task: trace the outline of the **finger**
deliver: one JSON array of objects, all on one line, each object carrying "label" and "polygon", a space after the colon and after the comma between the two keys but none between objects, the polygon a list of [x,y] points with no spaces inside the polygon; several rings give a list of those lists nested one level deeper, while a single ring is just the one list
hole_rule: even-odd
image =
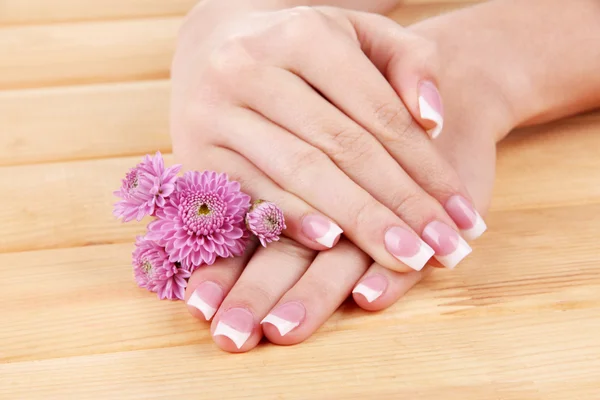
[{"label": "finger", "polygon": [[[326,8],[327,13],[342,14],[351,22],[364,53],[391,85],[409,110],[412,117],[434,137],[441,133],[443,125],[443,108],[441,95],[437,88],[437,78],[440,67],[435,43],[412,33],[388,18],[379,15],[349,10]],[[468,240],[474,240],[483,234],[487,228],[485,222],[474,206],[473,200],[456,171],[446,159],[440,156],[432,158],[428,147],[434,143],[428,143],[428,146],[415,148],[411,158],[405,156],[395,157],[412,177],[426,190],[439,200],[460,229],[463,237]],[[405,129],[407,134],[415,133],[418,127],[400,123],[400,129]],[[403,144],[391,141],[389,147],[391,154],[400,154],[395,150]],[[389,129],[394,126],[390,123]]]},{"label": "finger", "polygon": [[443,124],[443,108],[442,99],[437,87],[437,78],[440,67],[434,42],[425,39],[398,25],[395,21],[380,15],[357,11],[324,7],[323,12],[337,21],[349,21],[363,52],[369,59],[383,74],[387,78],[391,78],[392,86],[398,94],[414,119],[425,129],[432,138],[436,138],[442,132]]},{"label": "finger", "polygon": [[248,159],[284,189],[302,198],[316,209],[328,216],[343,229],[346,236],[378,262],[388,268],[405,272],[410,269],[420,270],[433,254],[433,250],[401,219],[354,182],[323,153],[265,118],[247,109],[241,108],[229,114],[232,122],[228,127],[234,140],[224,137],[224,145],[239,152],[243,152]]},{"label": "finger", "polygon": [[371,262],[367,255],[343,238],[335,249],[320,253],[300,280],[278,301],[276,305],[262,321],[263,330],[266,337],[273,343],[287,345],[298,343],[310,337],[335,311],[349,295],[355,283],[367,269]]},{"label": "finger", "polygon": [[[367,191],[374,198],[394,212],[416,232],[423,232],[424,239],[436,250],[441,262],[449,268],[453,268],[470,250],[469,245],[460,238],[453,220],[436,199],[432,197],[412,180],[374,137],[319,95],[303,80],[286,70],[275,68],[257,68],[254,73],[246,75],[248,84],[239,89],[240,98],[253,109],[261,113],[270,120],[327,154],[332,161],[355,182]],[[275,102],[271,101],[283,87],[287,95]],[[442,235],[448,239],[441,239]]]},{"label": "finger", "polygon": [[224,259],[220,257],[214,264],[207,266],[203,266],[195,271],[190,278],[186,289],[185,298],[188,310],[195,318],[202,319],[208,321],[212,318],[223,300],[238,279],[251,256],[256,248],[256,242],[251,242],[243,255],[239,257],[229,258]]},{"label": "finger", "polygon": [[211,329],[216,344],[224,350],[232,352],[245,352],[255,347],[260,341],[263,335],[260,322],[283,295],[288,290],[298,281],[310,264],[316,253],[286,238],[280,242],[274,243],[267,249],[258,249],[241,276],[222,303],[213,321]]},{"label": "finger", "polygon": [[[314,9],[302,9],[297,12],[304,17],[289,21],[291,26],[278,43],[261,51],[271,58],[271,62],[296,74],[316,89],[333,104],[375,136],[402,167],[418,184],[442,204],[461,229],[468,229],[462,222],[470,217],[459,209],[446,206],[451,199],[458,195],[461,203],[467,204],[471,215],[475,211],[468,193],[453,168],[435,149],[432,142],[415,121],[396,92],[377,68],[361,50],[359,40],[365,40],[367,44],[386,39],[388,43],[395,43],[394,50],[406,39],[408,43],[415,43],[414,37],[390,20],[383,17],[369,14],[353,13],[354,19],[377,18],[378,24],[369,22],[368,26],[371,30],[354,31],[354,36],[340,28],[341,24],[318,15]],[[397,65],[405,71],[397,76],[416,76],[423,70],[423,60],[419,58],[407,58]],[[399,79],[396,87],[407,93],[413,93],[413,99],[419,95],[408,86],[418,86],[418,81],[412,79],[410,85]],[[408,108],[415,110],[419,107],[415,101],[407,101]],[[480,231],[470,231],[470,236],[482,233],[486,225],[480,223]],[[443,253],[444,249],[433,246],[436,251]],[[285,51],[290,47],[291,42],[295,52]],[[312,35],[306,35],[307,23]],[[335,79],[331,74],[327,71],[335,71]],[[462,215],[455,215],[457,209]],[[300,23],[304,23],[302,31]]]},{"label": "finger", "polygon": [[324,215],[298,197],[285,191],[249,161],[239,154],[228,149],[216,147],[208,149],[204,148],[200,157],[194,157],[197,161],[186,166],[190,168],[216,170],[228,173],[230,178],[239,182],[243,191],[249,194],[254,200],[261,199],[273,202],[279,206],[284,214],[286,224],[285,235],[307,247],[316,250],[323,250],[333,247],[337,242],[343,230],[328,217]]},{"label": "finger", "polygon": [[415,271],[404,273],[400,273],[392,271],[374,263],[363,276],[352,291],[355,302],[362,308],[369,311],[376,311],[384,309],[392,305],[432,271],[434,267],[428,266],[421,271]]}]

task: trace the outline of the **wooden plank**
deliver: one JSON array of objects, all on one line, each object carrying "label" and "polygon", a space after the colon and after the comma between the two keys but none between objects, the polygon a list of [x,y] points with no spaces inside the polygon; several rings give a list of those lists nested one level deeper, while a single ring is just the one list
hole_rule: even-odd
[{"label": "wooden plank", "polygon": [[39,24],[72,21],[107,20],[116,19],[173,16],[181,16],[188,12],[199,0],[88,0],[84,1],[78,0],[55,0],[51,2],[44,0],[1,0],[0,5],[0,26],[18,24]]},{"label": "wooden plank", "polygon": [[[0,28],[0,53],[7,56],[0,58],[0,89],[10,89],[135,80],[162,79],[167,77],[174,48],[177,29],[183,19],[179,17],[137,20],[119,20],[104,22],[70,23],[34,26],[13,26]],[[463,3],[450,3],[439,6],[433,5],[409,5],[400,8],[391,15],[401,23],[405,25],[436,14],[463,6]]]},{"label": "wooden plank", "polygon": [[492,209],[504,209],[530,207],[535,208],[562,205],[597,203],[600,198],[600,174],[590,172],[600,170],[600,161],[597,156],[600,145],[600,113],[596,112],[586,115],[516,132],[499,145],[497,168],[497,179]]},{"label": "wooden plank", "polygon": [[[4,221],[0,239],[0,252],[18,251],[60,247],[78,246],[94,243],[111,243],[131,240],[133,234],[140,231],[142,226],[116,223],[111,216],[111,209],[114,199],[111,192],[120,185],[120,180],[127,169],[138,162],[139,157],[124,157],[111,159],[91,160],[63,163],[0,167],[0,187],[4,188],[4,202],[0,212],[0,220]],[[559,124],[549,128],[538,136],[531,134],[516,135],[503,145],[499,155],[496,193],[494,197],[493,210],[538,208],[572,205],[592,204],[600,202],[600,175],[588,173],[599,168],[595,150],[600,147],[600,136],[591,133],[598,128],[587,125],[575,130],[569,123],[563,126]]]},{"label": "wooden plank", "polygon": [[[63,22],[124,19],[175,16],[181,16],[187,13],[199,0],[193,0],[90,0],[86,1],[74,0],[56,0],[51,3],[45,0],[3,0],[0,4],[0,26],[23,24],[43,24]],[[471,0],[402,0],[403,7],[416,5],[420,6],[424,5],[431,9],[445,10],[454,5],[465,6],[477,1]]]},{"label": "wooden plank", "polygon": [[8,165],[142,154],[159,150],[166,152],[170,151],[168,119],[170,85],[168,81],[152,81],[146,82],[45,89],[37,89],[0,92],[0,124],[3,130],[0,140],[0,165]]},{"label": "wooden plank", "polygon": [[[583,333],[578,327],[584,317],[588,327],[600,325],[600,305],[596,296],[600,288],[600,276],[596,272],[598,260],[596,222],[588,216],[600,213],[600,204],[581,207],[498,212],[491,215],[495,229],[475,244],[475,252],[455,271],[440,271],[384,313],[370,315],[347,303],[310,342],[326,346],[365,341],[375,330],[386,345],[392,347],[399,337],[409,341],[416,340],[422,330],[440,325],[440,335],[430,332],[428,339],[416,348],[404,343],[414,354],[406,354],[397,362],[408,363],[428,346],[441,349],[448,338],[444,335],[457,336],[477,325],[475,336],[518,335],[529,344],[512,351],[523,351],[537,340],[551,346],[552,337],[539,338],[540,330],[551,328],[569,336],[585,336],[591,352],[600,350],[600,345],[589,332]],[[3,344],[0,359],[3,363],[109,353],[197,345],[208,354],[215,354],[206,324],[193,320],[180,302],[157,301],[154,294],[135,288],[129,264],[133,243],[126,243],[0,255],[0,279],[4,284],[0,296],[3,306],[0,340]],[[585,343],[573,343],[565,346],[574,351]],[[507,354],[502,349],[493,346],[485,349]],[[513,348],[508,340],[498,346]],[[468,343],[469,337],[462,339],[460,347]],[[327,359],[322,359],[320,367],[327,367]],[[369,350],[357,347],[362,353],[366,356]],[[489,360],[490,366],[499,366],[495,360]],[[353,332],[344,339],[343,332]],[[513,362],[520,362],[516,353]]]},{"label": "wooden plank", "polygon": [[142,157],[131,157],[67,163],[28,165],[0,168],[0,186],[5,188],[3,195],[3,205],[0,209],[0,221],[3,221],[0,236],[0,252],[29,250],[131,241],[134,235],[143,232],[143,224],[122,224],[115,221],[111,214],[112,206],[116,199],[111,193],[120,186],[120,180],[127,169],[135,165]]},{"label": "wooden plank", "polygon": [[0,29],[0,81],[0,90],[5,89],[26,88],[89,83],[159,79],[167,78],[175,42],[175,36],[182,18],[171,18],[85,23],[87,24],[62,24],[39,26],[19,26]]}]

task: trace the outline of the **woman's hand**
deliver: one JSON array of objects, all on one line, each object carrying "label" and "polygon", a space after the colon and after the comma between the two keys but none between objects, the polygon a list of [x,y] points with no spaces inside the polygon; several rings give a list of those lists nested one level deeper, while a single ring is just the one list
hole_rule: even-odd
[{"label": "woman's hand", "polygon": [[[245,258],[222,260],[211,266],[201,268],[191,277],[186,297],[193,316],[208,320],[214,316],[212,331],[219,346],[228,351],[246,351],[254,347],[264,334],[274,343],[291,344],[305,340],[329,317],[354,288],[356,302],[365,309],[378,310],[389,306],[425,275],[426,271],[395,272],[377,263],[344,239],[335,249],[317,254],[303,246],[319,250],[328,247],[312,240],[302,229],[307,215],[328,216],[329,210],[345,222],[335,220],[346,229],[345,211],[353,204],[354,192],[373,197],[372,203],[382,206],[403,194],[403,190],[417,188],[417,193],[410,192],[404,208],[396,208],[414,230],[422,232],[424,221],[433,217],[454,228],[453,222],[426,188],[444,187],[447,193],[453,192],[436,171],[451,175],[447,182],[461,182],[446,160],[436,151],[419,125],[414,124],[407,112],[400,108],[400,114],[388,113],[386,121],[377,123],[373,98],[380,103],[381,95],[393,105],[400,101],[396,93],[402,94],[403,82],[414,82],[412,115],[419,117],[417,94],[419,78],[433,72],[421,73],[428,57],[435,58],[429,49],[432,44],[418,45],[422,42],[386,19],[365,19],[345,20],[356,35],[347,40],[363,49],[376,67],[372,74],[357,72],[355,63],[340,60],[345,53],[336,57],[330,71],[353,72],[337,90],[348,89],[348,95],[337,98],[338,106],[315,84],[310,85],[286,69],[270,66],[268,71],[274,70],[300,84],[307,97],[297,96],[285,80],[276,88],[269,82],[254,86],[270,75],[256,72],[255,64],[248,70],[231,65],[237,73],[228,75],[206,62],[211,51],[223,51],[222,30],[209,40],[204,36],[194,37],[194,26],[183,28],[182,43],[174,64],[173,135],[177,157],[189,168],[225,171],[241,182],[248,193],[279,203],[285,211],[288,224],[287,239],[255,252],[250,248]],[[288,171],[297,147],[312,145],[306,140],[315,140],[314,149],[329,149],[318,140],[330,140],[332,128],[354,135],[334,147],[340,151],[349,146],[349,154],[337,155],[338,159],[347,157],[346,169],[327,163],[331,170],[355,175],[339,179],[353,184],[358,179],[374,192],[357,187],[349,194],[330,189],[335,185],[323,180],[324,174],[317,170],[313,178],[291,174],[276,181],[279,167]],[[463,218],[454,216],[465,231],[476,225],[479,216],[455,197],[449,208],[453,214],[463,211]],[[312,194],[311,178],[335,203],[333,209],[325,202],[323,212],[297,194]],[[472,157],[473,148],[463,147],[452,129],[446,129],[435,145],[447,143],[459,149],[466,160]],[[255,156],[256,164],[265,163],[269,173],[265,174],[244,153],[247,146],[260,146],[271,150]],[[290,160],[281,155],[280,144],[292,141]],[[411,161],[403,170],[391,155],[407,157]],[[264,114],[277,110],[269,119],[255,111],[261,107],[253,95],[261,98]],[[416,171],[415,176],[426,181],[421,187],[407,171],[411,168]],[[305,180],[303,190],[293,192],[294,185],[298,179]],[[385,149],[361,163],[368,151]],[[401,176],[406,188],[389,184]],[[420,215],[428,202],[433,204],[433,211]],[[436,126],[421,118],[418,122],[428,129]],[[264,130],[274,132],[268,141],[261,136]],[[269,162],[280,161],[278,168],[269,169]],[[245,85],[255,88],[250,93],[242,93]],[[347,229],[347,233],[359,236],[360,230]],[[303,172],[301,165],[291,165],[299,174]],[[390,187],[394,189],[376,193],[374,189]],[[337,82],[337,75],[328,74],[329,81]],[[396,92],[383,79],[382,74],[390,80]],[[485,150],[494,153],[492,140]],[[247,142],[237,144],[235,134]],[[457,184],[464,198],[467,193]],[[259,13],[252,19],[265,17]],[[493,156],[489,160],[493,172]],[[241,26],[239,20],[231,26]],[[321,94],[311,89],[315,85]],[[310,130],[304,134],[305,124]]]},{"label": "woman's hand", "polygon": [[342,232],[381,266],[398,271],[421,270],[435,251],[437,260],[450,269],[472,251],[458,233],[456,223],[470,239],[478,236],[485,229],[455,171],[437,151],[422,125],[437,135],[443,123],[440,97],[435,88],[435,47],[381,16],[339,9],[302,7],[277,11],[263,11],[221,18],[220,23],[209,35],[205,30],[207,16],[216,17],[207,11],[193,13],[183,28],[173,68],[172,132],[175,152],[184,165],[227,172],[254,197],[276,202],[284,211],[288,228],[284,233],[290,238],[312,249],[321,250],[332,247]]}]

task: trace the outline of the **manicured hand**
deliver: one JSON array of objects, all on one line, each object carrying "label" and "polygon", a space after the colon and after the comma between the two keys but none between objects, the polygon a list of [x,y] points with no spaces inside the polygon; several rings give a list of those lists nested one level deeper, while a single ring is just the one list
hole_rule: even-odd
[{"label": "manicured hand", "polygon": [[434,136],[439,135],[443,123],[441,98],[436,88],[436,47],[382,16],[339,9],[302,7],[284,10],[249,13],[223,20],[208,36],[201,28],[202,36],[195,30],[205,16],[200,11],[192,15],[184,26],[173,66],[172,132],[175,152],[184,165],[229,172],[254,197],[276,202],[284,211],[288,228],[284,235],[309,248],[323,250],[334,246],[341,233],[383,267],[397,271],[422,270],[432,255],[447,268],[454,268],[472,250],[458,232],[471,239],[481,234],[486,226],[474,210],[469,195],[453,168],[437,151],[426,129]]}]

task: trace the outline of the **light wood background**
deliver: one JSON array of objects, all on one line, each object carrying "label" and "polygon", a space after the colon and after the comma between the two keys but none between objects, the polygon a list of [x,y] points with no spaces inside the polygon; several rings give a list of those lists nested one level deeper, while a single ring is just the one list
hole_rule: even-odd
[{"label": "light wood background", "polygon": [[[308,342],[291,348],[265,344],[245,355],[229,355],[214,347],[206,324],[191,319],[182,303],[162,302],[134,285],[129,264],[133,237],[142,228],[116,223],[111,216],[112,192],[119,184],[120,177],[143,153],[170,149],[167,127],[168,69],[177,27],[195,0],[0,0],[0,399],[258,398],[265,399],[496,399],[592,400],[600,398],[600,209],[600,112],[592,113],[513,135],[500,146],[497,184],[487,234],[475,244],[475,253],[453,273],[437,273],[389,310],[370,315],[348,303]],[[467,2],[411,0],[394,15],[402,24],[462,6]]]}]

